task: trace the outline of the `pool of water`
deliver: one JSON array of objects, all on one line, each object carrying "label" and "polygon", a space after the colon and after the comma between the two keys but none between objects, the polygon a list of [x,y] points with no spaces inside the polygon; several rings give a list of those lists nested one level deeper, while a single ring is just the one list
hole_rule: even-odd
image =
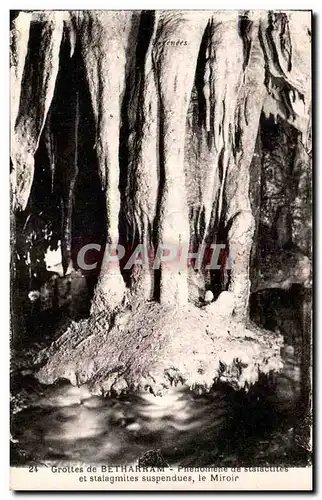
[{"label": "pool of water", "polygon": [[304,410],[301,404],[301,383],[300,368],[296,362],[293,348],[289,346],[284,349],[284,370],[277,376],[262,380],[247,393],[234,391],[223,385],[215,387],[211,393],[206,395],[197,395],[183,388],[174,388],[162,397],[156,397],[151,394],[139,393],[116,398],[94,397],[85,386],[75,388],[64,380],[52,386],[41,386],[30,376],[17,375],[13,381],[12,444],[11,459],[12,465],[84,463],[103,463],[111,465],[138,463],[139,458],[147,451],[159,449],[166,462],[170,465],[203,466],[218,465],[306,465],[310,457],[298,437]]}]

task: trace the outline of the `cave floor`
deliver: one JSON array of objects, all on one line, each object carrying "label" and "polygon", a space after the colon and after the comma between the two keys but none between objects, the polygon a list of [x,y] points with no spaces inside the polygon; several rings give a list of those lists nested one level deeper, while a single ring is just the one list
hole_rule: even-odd
[{"label": "cave floor", "polygon": [[303,444],[299,400],[299,369],[292,356],[285,355],[284,368],[276,377],[264,377],[247,392],[234,390],[226,384],[217,384],[210,393],[200,395],[183,388],[172,388],[162,397],[140,391],[116,397],[93,396],[87,386],[75,387],[65,380],[46,387],[30,375],[16,374],[13,378],[11,432],[12,430],[11,465],[44,464],[61,465],[75,463],[137,464],[139,457],[149,450],[159,449],[168,465],[196,466],[306,466],[311,457]]},{"label": "cave floor", "polygon": [[[304,425],[301,404],[301,369],[292,345],[282,347],[280,336],[249,323],[247,333],[231,323],[218,318],[213,320],[211,309],[162,310],[159,305],[148,304],[144,312],[123,311],[111,327],[104,316],[77,321],[66,320],[66,316],[55,317],[52,323],[46,318],[38,324],[33,343],[21,341],[12,354],[12,378],[11,459],[12,465],[82,463],[134,464],[148,450],[159,449],[168,464],[189,466],[234,465],[255,466],[275,465],[306,466],[311,457],[304,436],[311,423]],[[124,380],[129,382],[129,374],[121,369],[91,372],[87,363],[82,380],[73,380],[71,366],[74,359],[93,359],[92,348],[98,353],[105,369],[107,356],[111,356],[110,345],[116,345],[117,364],[125,346],[129,354],[126,361],[137,360],[136,367],[149,367],[151,373],[145,380],[146,385],[124,386]],[[152,353],[163,371],[167,367],[167,377],[151,379]],[[221,377],[214,378],[214,358],[221,359]],[[144,371],[132,371],[141,381]],[[257,375],[253,380],[247,373],[248,368]],[[101,390],[109,379],[109,390]],[[259,364],[267,367],[258,372]],[[169,330],[174,341],[169,342]],[[193,341],[189,332],[195,336]],[[245,385],[246,380],[253,382]]]},{"label": "cave floor", "polygon": [[283,338],[279,334],[263,330],[250,322],[246,325],[236,322],[231,315],[219,314],[215,302],[204,308],[196,307],[191,304],[183,307],[165,306],[153,301],[123,308],[112,318],[103,313],[91,316],[84,321],[72,323],[65,333],[39,354],[35,363],[41,366],[36,375],[41,383],[51,384],[60,379],[67,379],[74,385],[89,384],[92,393],[107,395],[120,394],[128,391],[145,390],[157,395],[164,393],[172,386],[180,385],[199,391],[206,391],[211,389],[215,382],[224,382],[235,389],[248,388],[256,382],[261,374],[265,374],[282,369],[283,365],[280,355]]}]

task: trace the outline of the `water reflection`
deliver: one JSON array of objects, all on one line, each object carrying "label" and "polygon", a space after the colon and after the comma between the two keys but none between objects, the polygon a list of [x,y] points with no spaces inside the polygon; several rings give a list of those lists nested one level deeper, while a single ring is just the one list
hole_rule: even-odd
[{"label": "water reflection", "polygon": [[299,369],[292,356],[292,349],[284,349],[285,369],[277,379],[263,380],[248,393],[236,392],[224,386],[218,386],[211,394],[198,396],[187,390],[173,388],[166,396],[158,397],[148,394],[134,394],[119,398],[104,398],[91,395],[85,386],[78,388],[64,382],[48,387],[41,386],[30,378],[29,387],[25,380],[21,382],[25,392],[19,410],[12,416],[12,431],[15,443],[12,454],[13,465],[33,462],[59,464],[66,462],[104,463],[112,465],[136,463],[143,453],[152,449],[160,449],[163,456],[169,464],[192,466],[250,464],[304,464],[307,459],[306,452],[298,446],[294,437],[294,430],[300,417],[296,410],[300,408],[300,382]]}]

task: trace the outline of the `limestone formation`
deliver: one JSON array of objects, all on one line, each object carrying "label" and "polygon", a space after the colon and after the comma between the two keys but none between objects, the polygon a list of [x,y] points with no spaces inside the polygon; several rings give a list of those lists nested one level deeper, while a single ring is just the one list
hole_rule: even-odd
[{"label": "limestone formation", "polygon": [[[291,194],[283,192],[295,209],[292,221],[287,209],[280,206],[266,224],[270,231],[276,230],[277,249],[296,239],[306,268],[310,266],[303,212],[308,211],[310,202],[301,200],[299,193],[310,183],[311,139],[310,13],[286,11],[92,11],[19,13],[11,25],[11,119],[12,207],[18,219],[32,199],[35,159],[42,143],[50,165],[52,191],[61,205],[61,244],[64,273],[75,265],[75,220],[80,225],[75,203],[86,183],[85,178],[97,176],[97,212],[94,218],[102,220],[101,235],[107,247],[94,288],[90,318],[70,331],[38,358],[45,364],[38,375],[43,382],[51,382],[62,376],[76,383],[91,380],[93,387],[120,392],[130,386],[161,387],[160,377],[209,388],[215,379],[226,378],[239,387],[255,382],[259,372],[279,368],[278,351],[281,340],[249,325],[248,304],[251,289],[250,262],[261,250],[259,235],[265,209],[271,214],[269,203],[253,208],[263,181],[253,176],[254,150],[259,151],[261,117],[265,116],[290,127],[297,138],[295,170],[298,179]],[[178,254],[172,263],[162,262],[159,269],[143,266],[126,267],[115,258],[111,266],[109,251],[121,243],[127,250],[140,244],[141,251],[154,256],[171,245]],[[220,243],[227,247],[230,267],[222,265],[216,272],[203,264],[197,269],[182,254]],[[66,105],[69,111],[62,113],[59,79],[67,66],[74,95]],[[245,348],[244,361],[232,354],[225,360],[219,345]],[[65,138],[56,133],[58,116],[68,117]],[[186,351],[192,370],[179,361],[168,367],[167,362],[184,356]],[[256,349],[256,331],[260,338],[261,352]],[[254,289],[262,288],[259,274]],[[142,324],[141,315],[146,315],[146,325]],[[194,350],[195,342],[204,344]],[[305,286],[310,282],[306,271]],[[70,84],[65,74],[64,86]]]}]

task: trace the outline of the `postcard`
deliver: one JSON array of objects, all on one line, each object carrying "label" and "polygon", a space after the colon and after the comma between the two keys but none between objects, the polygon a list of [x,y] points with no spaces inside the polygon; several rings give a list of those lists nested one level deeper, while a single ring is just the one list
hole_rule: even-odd
[{"label": "postcard", "polygon": [[312,127],[311,11],[235,10],[25,10],[10,15],[10,131],[11,423],[10,486],[12,490],[41,490],[312,491],[312,215]]}]

